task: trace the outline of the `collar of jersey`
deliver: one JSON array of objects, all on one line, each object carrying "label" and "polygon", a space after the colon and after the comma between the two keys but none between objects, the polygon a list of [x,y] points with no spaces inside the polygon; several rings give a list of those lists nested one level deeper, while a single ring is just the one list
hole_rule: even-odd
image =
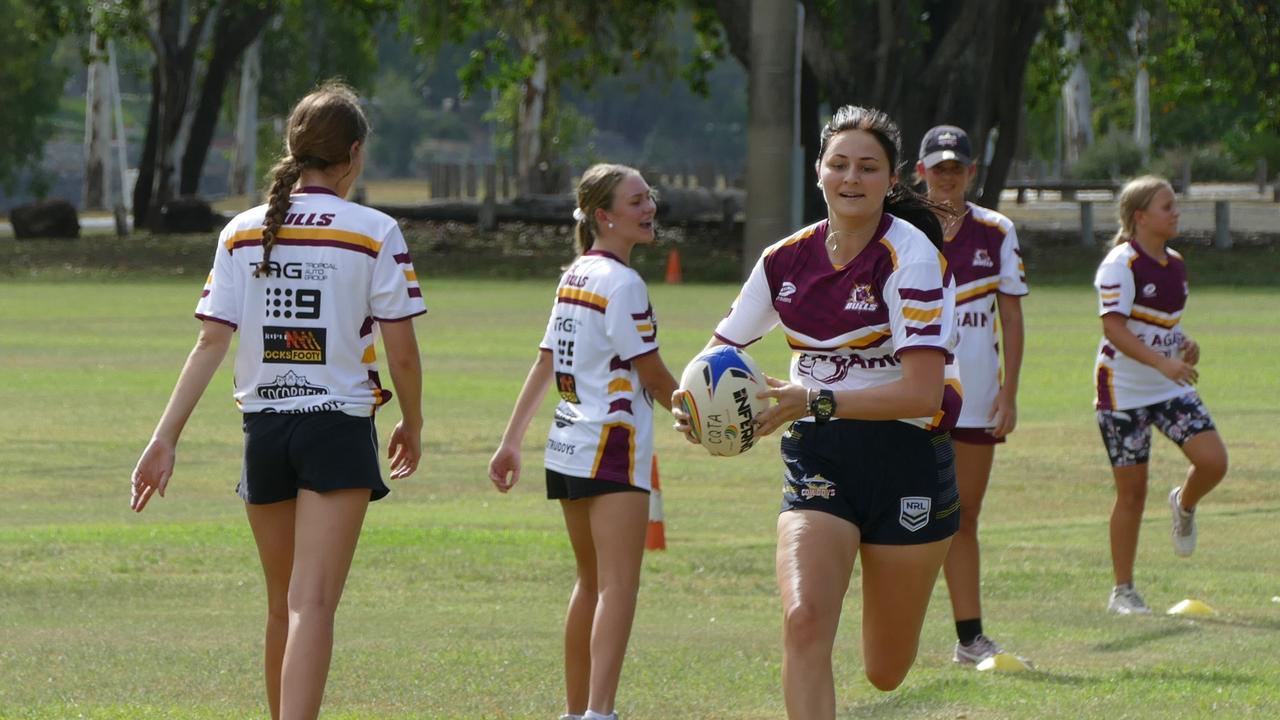
[{"label": "collar of jersey", "polygon": [[593,249],[585,252],[584,256],[601,256],[609,258],[625,266],[628,264],[622,260],[622,259],[612,253],[606,251]]},{"label": "collar of jersey", "polygon": [[321,186],[304,186],[293,191],[291,194],[325,194],[337,197],[337,193],[331,189]]}]

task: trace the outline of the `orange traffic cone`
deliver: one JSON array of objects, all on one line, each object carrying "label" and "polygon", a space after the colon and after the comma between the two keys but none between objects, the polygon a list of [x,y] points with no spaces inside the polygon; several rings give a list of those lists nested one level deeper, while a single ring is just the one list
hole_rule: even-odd
[{"label": "orange traffic cone", "polygon": [[679,253],[677,249],[673,248],[669,252],[666,270],[665,282],[668,284],[681,284],[683,280]]},{"label": "orange traffic cone", "polygon": [[647,550],[666,550],[664,523],[664,515],[656,454],[652,457],[651,472],[651,490],[649,504],[649,519],[647,529],[645,546]]}]

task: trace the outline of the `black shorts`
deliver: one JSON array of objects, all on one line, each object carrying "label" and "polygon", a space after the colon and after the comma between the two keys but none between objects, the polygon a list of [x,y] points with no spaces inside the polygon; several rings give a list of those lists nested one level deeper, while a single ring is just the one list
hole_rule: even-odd
[{"label": "black shorts", "polygon": [[948,538],[959,529],[960,501],[955,479],[954,452],[949,433],[925,430],[899,421],[840,420],[819,425],[811,422],[793,422],[781,439],[784,474],[782,510],[817,510],[841,517],[859,528],[863,543],[893,545],[925,544]]},{"label": "black shorts", "polygon": [[374,417],[358,417],[335,411],[302,414],[248,413],[244,414],[244,465],[236,493],[246,502],[252,504],[267,504],[296,498],[299,488],[320,492],[333,490],[368,488],[371,493],[370,501],[376,501],[391,492],[381,479]]},{"label": "black shorts", "polygon": [[648,494],[646,489],[615,481],[569,476],[547,468],[546,473],[546,484],[547,498],[554,500],[574,500],[611,493],[636,491]]}]

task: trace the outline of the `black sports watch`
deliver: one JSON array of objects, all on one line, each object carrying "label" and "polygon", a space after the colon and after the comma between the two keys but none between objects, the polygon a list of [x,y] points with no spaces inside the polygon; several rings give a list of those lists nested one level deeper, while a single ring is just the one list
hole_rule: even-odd
[{"label": "black sports watch", "polygon": [[809,410],[816,423],[825,423],[833,417],[836,409],[836,402],[834,397],[834,393],[830,390],[823,389],[818,391],[809,402]]}]

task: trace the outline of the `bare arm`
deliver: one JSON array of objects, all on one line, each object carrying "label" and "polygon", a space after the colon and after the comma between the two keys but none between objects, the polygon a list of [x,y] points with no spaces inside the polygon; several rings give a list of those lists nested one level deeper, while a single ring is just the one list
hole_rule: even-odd
[{"label": "bare arm", "polygon": [[1117,313],[1110,313],[1102,317],[1104,335],[1110,343],[1127,356],[1145,365],[1153,367],[1166,377],[1181,385],[1190,385],[1198,380],[1198,373],[1193,365],[1180,359],[1167,357],[1155,351],[1130,331],[1126,324],[1127,318]]},{"label": "bare arm", "polygon": [[500,446],[491,459],[489,466],[489,477],[499,491],[505,493],[519,481],[521,463],[520,446],[527,430],[550,385],[553,373],[553,359],[550,351],[540,350],[537,358],[529,371],[503,435]]},{"label": "bare arm", "polygon": [[224,357],[235,329],[220,322],[205,320],[195,344],[186,361],[151,439],[138,461],[132,475],[131,508],[136,512],[142,512],[153,494],[157,492],[163,497],[176,462],[176,446],[187,421]]},{"label": "bare arm", "polygon": [[[945,356],[942,351],[932,348],[905,349],[901,354],[902,377],[890,383],[870,388],[835,392],[836,410],[834,417],[871,420],[890,420],[931,416],[938,412],[943,400]],[[779,401],[757,417],[760,435],[769,434],[785,423],[802,418],[809,414],[808,389],[776,378],[768,378],[770,389],[760,393],[760,397],[775,398]]]},{"label": "bare arm", "polygon": [[658,352],[652,352],[632,360],[642,385],[655,400],[669,411],[672,409],[672,399],[677,387],[677,383]]},{"label": "bare arm", "polygon": [[1014,430],[1017,421],[1016,398],[1019,386],[1020,373],[1024,350],[1024,341],[1025,335],[1020,296],[997,293],[997,304],[1001,328],[1001,343],[1003,347],[1003,378],[992,412],[995,424],[991,434],[996,437],[1003,437]]},{"label": "bare arm", "polygon": [[390,460],[390,478],[397,479],[408,477],[416,470],[422,454],[421,436],[423,421],[421,402],[422,374],[420,355],[412,319],[380,323],[380,329],[387,354],[388,369],[397,395],[402,418],[393,431],[388,444],[388,456]]}]

